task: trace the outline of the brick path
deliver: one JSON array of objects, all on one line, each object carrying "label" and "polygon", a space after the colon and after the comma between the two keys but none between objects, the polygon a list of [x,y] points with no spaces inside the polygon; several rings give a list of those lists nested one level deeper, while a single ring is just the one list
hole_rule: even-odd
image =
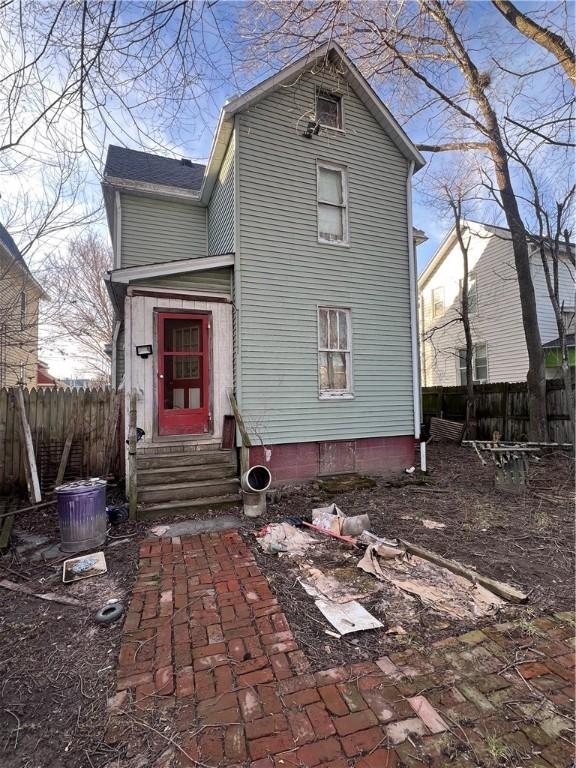
[{"label": "brick path", "polygon": [[[147,541],[141,545],[139,573],[125,621],[118,667],[117,693],[110,701],[109,741],[120,740],[122,714],[129,710],[144,718],[145,710],[170,712],[174,738],[182,750],[174,752],[178,766],[233,766],[255,768],[321,767],[326,768],[375,768],[521,765],[533,768],[561,768],[572,764],[573,750],[571,743],[574,670],[574,631],[572,614],[559,614],[524,624],[523,633],[508,623],[434,643],[425,654],[409,650],[372,662],[309,673],[309,665],[252,554],[236,531],[217,534]],[[295,599],[307,599],[295,592]]]}]

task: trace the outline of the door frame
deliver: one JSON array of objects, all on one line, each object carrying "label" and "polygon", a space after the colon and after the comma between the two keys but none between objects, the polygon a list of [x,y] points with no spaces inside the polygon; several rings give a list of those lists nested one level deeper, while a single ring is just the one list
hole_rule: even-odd
[{"label": "door frame", "polygon": [[[214,400],[213,384],[214,380],[213,369],[213,326],[212,311],[196,309],[183,309],[171,307],[154,307],[153,314],[154,347],[153,360],[153,434],[154,440],[163,441],[181,441],[187,440],[197,441],[198,439],[210,437],[214,432],[213,412]],[[208,399],[208,428],[207,432],[186,433],[167,435],[160,434],[159,415],[159,367],[161,351],[159,330],[160,316],[164,314],[182,316],[202,316],[207,318],[207,344],[208,378],[206,392]]]}]

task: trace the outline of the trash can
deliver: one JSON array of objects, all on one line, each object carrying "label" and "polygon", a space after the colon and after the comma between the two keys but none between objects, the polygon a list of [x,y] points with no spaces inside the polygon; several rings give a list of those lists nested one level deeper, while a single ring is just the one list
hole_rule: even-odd
[{"label": "trash can", "polygon": [[61,548],[63,552],[75,553],[101,546],[105,542],[107,522],[106,505],[106,480],[94,478],[89,480],[66,483],[56,488],[58,513],[61,538]]}]

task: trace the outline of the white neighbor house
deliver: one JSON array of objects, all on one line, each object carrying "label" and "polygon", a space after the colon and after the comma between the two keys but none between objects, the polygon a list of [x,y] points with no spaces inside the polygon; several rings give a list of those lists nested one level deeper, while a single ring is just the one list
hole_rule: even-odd
[{"label": "white neighbor house", "polygon": [[[466,221],[466,237],[471,236],[468,250],[470,319],[474,349],[474,378],[477,383],[525,381],[528,367],[528,356],[523,329],[519,291],[509,230],[490,225]],[[451,386],[465,384],[465,340],[460,308],[460,294],[463,276],[463,258],[454,226],[419,277],[418,285],[421,339],[422,386]],[[546,352],[547,378],[558,377],[557,327],[545,280],[540,254],[534,245],[531,252],[532,274],[536,295],[540,332]],[[574,362],[575,272],[567,261],[561,263],[559,278],[570,345],[571,366]]]}]

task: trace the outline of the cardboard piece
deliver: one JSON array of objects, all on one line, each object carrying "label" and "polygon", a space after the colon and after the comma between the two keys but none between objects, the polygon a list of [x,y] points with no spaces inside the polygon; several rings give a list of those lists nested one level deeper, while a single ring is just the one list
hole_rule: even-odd
[{"label": "cardboard piece", "polygon": [[379,628],[383,627],[382,623],[373,616],[356,601],[352,601],[342,605],[323,599],[316,599],[315,604],[318,609],[336,630],[342,635],[360,631]]},{"label": "cardboard piece", "polygon": [[63,564],[63,571],[62,582],[69,583],[95,576],[101,575],[107,572],[107,565],[103,551],[97,552],[68,559]]}]

